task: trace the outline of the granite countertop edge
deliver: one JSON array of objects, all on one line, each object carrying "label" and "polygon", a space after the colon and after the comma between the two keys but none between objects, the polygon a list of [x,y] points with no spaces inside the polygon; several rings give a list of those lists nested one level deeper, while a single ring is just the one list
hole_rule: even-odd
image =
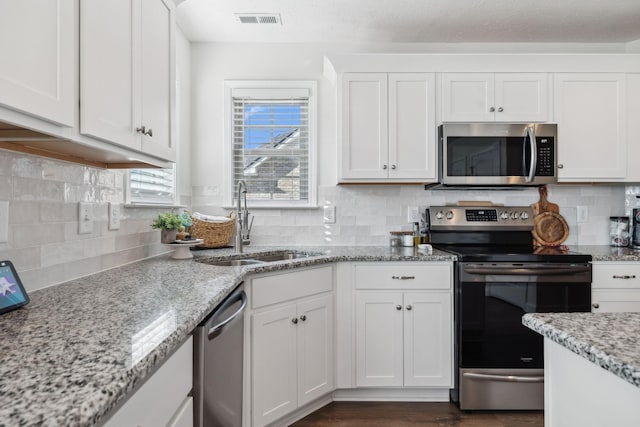
[{"label": "granite countertop edge", "polygon": [[528,313],[523,316],[522,323],[529,328],[581,357],[610,372],[636,387],[640,387],[640,355],[635,344],[635,339],[638,335],[640,317],[640,313]]}]

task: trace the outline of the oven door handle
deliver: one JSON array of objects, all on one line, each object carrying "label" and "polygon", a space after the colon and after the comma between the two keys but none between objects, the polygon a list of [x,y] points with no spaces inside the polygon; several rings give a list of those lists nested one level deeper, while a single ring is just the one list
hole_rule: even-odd
[{"label": "oven door handle", "polygon": [[555,268],[550,266],[548,267],[514,267],[510,266],[508,267],[465,267],[464,272],[469,274],[488,275],[540,275],[569,275],[579,273],[590,272],[590,267],[559,267]]},{"label": "oven door handle", "polygon": [[514,382],[519,383],[544,383],[544,376],[525,376],[503,375],[488,374],[465,372],[462,376],[470,379],[484,381]]}]

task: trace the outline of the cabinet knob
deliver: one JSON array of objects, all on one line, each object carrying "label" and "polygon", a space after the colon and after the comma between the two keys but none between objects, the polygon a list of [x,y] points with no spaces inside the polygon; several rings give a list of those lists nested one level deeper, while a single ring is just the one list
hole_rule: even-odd
[{"label": "cabinet knob", "polygon": [[412,310],[412,306],[411,305],[407,305],[406,308],[408,311]]},{"label": "cabinet knob", "polygon": [[151,128],[148,128],[146,132],[142,132],[145,134],[151,137],[153,136],[153,132]]},{"label": "cabinet knob", "polygon": [[592,306],[594,309],[598,309],[600,307],[598,303],[593,303]]},{"label": "cabinet knob", "polygon": [[388,166],[386,164],[382,166],[383,171],[384,170],[387,170]]},{"label": "cabinet knob", "polygon": [[489,112],[495,112],[495,107],[490,107],[489,110]]},{"label": "cabinet knob", "polygon": [[293,324],[297,324],[298,322],[298,318],[294,318],[291,320]]},{"label": "cabinet knob", "polygon": [[503,107],[499,107],[498,110],[498,112],[503,112],[504,111]]},{"label": "cabinet knob", "polygon": [[402,306],[400,305],[396,305],[396,309],[398,310],[402,310]]},{"label": "cabinet knob", "polygon": [[394,164],[395,165],[391,165],[391,169],[394,170],[396,169],[396,165]]},{"label": "cabinet knob", "polygon": [[562,164],[558,164],[557,167],[559,169],[561,169],[565,166]]},{"label": "cabinet knob", "polygon": [[301,315],[300,318],[300,320],[304,322],[305,320],[306,322],[306,315]]},{"label": "cabinet knob", "polygon": [[145,126],[142,126],[137,128],[134,130],[138,133],[146,134],[146,130],[147,131]]}]

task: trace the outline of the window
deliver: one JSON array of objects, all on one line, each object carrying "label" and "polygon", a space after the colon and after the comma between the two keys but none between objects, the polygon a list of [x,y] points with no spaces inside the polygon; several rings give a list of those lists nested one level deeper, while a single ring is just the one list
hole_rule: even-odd
[{"label": "window", "polygon": [[136,204],[148,204],[171,205],[175,205],[175,167],[163,169],[157,168],[129,169],[129,180],[127,188],[127,203]]},{"label": "window", "polygon": [[234,205],[238,181],[243,180],[247,183],[247,201],[251,207],[310,207],[316,205],[315,172],[315,82],[226,82],[228,108],[226,141],[228,145],[230,171],[228,184],[229,204]]}]

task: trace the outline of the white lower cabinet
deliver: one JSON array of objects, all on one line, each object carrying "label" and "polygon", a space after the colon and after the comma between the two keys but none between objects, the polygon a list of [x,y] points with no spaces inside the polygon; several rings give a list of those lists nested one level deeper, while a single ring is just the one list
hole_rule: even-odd
[{"label": "white lower cabinet", "polygon": [[259,308],[250,314],[251,343],[251,425],[255,427],[266,425],[288,415],[297,409],[316,399],[333,391],[334,387],[334,373],[333,268],[325,267],[315,268],[256,278],[248,282],[252,293],[252,308]]},{"label": "white lower cabinet", "polygon": [[636,262],[593,262],[592,297],[592,312],[640,312],[640,263]]},{"label": "white lower cabinet", "polygon": [[193,427],[193,398],[189,395],[192,389],[193,379],[193,339],[190,337],[124,404],[103,426],[108,427],[120,427],[124,426],[153,427],[163,426],[172,427]]},{"label": "white lower cabinet", "polygon": [[449,388],[453,385],[452,263],[431,264],[427,263],[364,263],[353,265],[355,319],[354,323],[355,347],[355,387],[436,387]]}]

